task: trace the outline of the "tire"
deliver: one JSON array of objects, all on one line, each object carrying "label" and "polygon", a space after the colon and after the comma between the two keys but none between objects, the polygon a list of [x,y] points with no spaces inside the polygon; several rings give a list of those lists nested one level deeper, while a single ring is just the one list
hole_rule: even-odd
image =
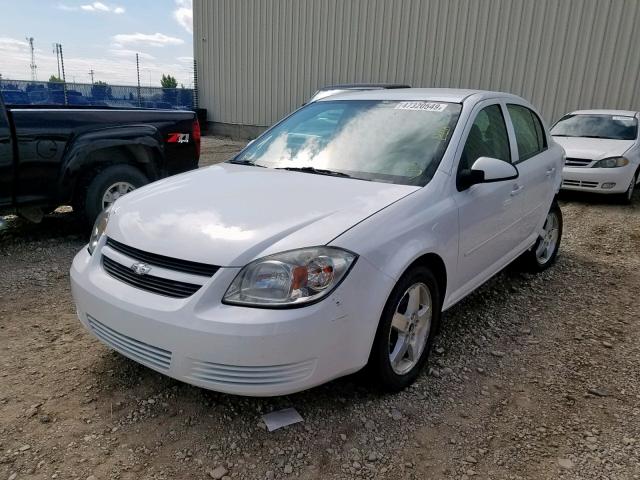
[{"label": "tire", "polygon": [[141,187],[149,182],[148,178],[138,169],[131,165],[125,164],[118,164],[106,168],[97,172],[94,176],[89,178],[85,184],[81,189],[73,206],[75,212],[83,222],[88,225],[92,225],[95,219],[105,206],[109,206],[105,202],[107,198],[107,193],[111,192],[112,201],[134,189]]},{"label": "tire", "polygon": [[627,191],[619,196],[619,200],[621,204],[627,205],[631,204],[633,200],[633,196],[638,178],[640,172],[636,172],[633,177],[628,187]]},{"label": "tire", "polygon": [[[547,233],[546,237],[539,237],[534,245],[520,257],[520,262],[524,270],[531,272],[540,272],[545,270],[555,263],[558,253],[561,241],[563,229],[563,219],[561,210],[556,200],[554,200],[545,220],[544,228]],[[548,223],[555,222],[555,228]],[[554,230],[546,230],[549,225]],[[546,248],[542,246],[546,241]],[[554,235],[553,231],[557,232]]]},{"label": "tire", "polygon": [[[405,388],[414,382],[427,361],[434,337],[438,329],[441,313],[441,304],[440,289],[433,273],[425,266],[416,266],[407,271],[396,284],[384,308],[378,327],[367,367],[368,378],[378,387],[385,391],[396,392]],[[399,315],[398,320],[394,320],[396,313],[406,313],[410,306],[411,291],[419,296],[420,312],[430,302],[430,317],[418,315],[410,317]],[[401,356],[405,343],[403,339],[413,338],[414,344]],[[400,331],[410,332],[415,336],[405,335]],[[405,321],[403,330],[396,328]],[[410,359],[410,351],[414,351],[413,359]],[[421,324],[421,316],[424,323],[428,319],[428,323]],[[415,322],[410,326],[406,321]],[[392,361],[393,356],[396,361]]]}]

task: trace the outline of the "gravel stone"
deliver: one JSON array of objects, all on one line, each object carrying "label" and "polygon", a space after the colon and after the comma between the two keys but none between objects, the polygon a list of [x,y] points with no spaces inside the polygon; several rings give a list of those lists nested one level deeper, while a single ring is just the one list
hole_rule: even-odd
[{"label": "gravel stone", "polygon": [[220,465],[208,472],[209,476],[214,479],[217,480],[221,480],[228,472],[227,468],[221,465]]},{"label": "gravel stone", "polygon": [[[103,346],[78,323],[67,276],[73,256],[86,246],[88,232],[74,221],[70,208],[62,207],[36,226],[9,214],[1,218],[0,251],[0,478],[87,479],[136,478],[211,478],[209,466],[224,469],[218,480],[269,480],[292,478],[382,480],[436,478],[445,480],[554,478],[569,480],[640,479],[640,362],[640,305],[637,300],[640,281],[640,194],[631,206],[620,206],[604,198],[561,196],[564,221],[563,241],[556,265],[541,274],[524,273],[510,266],[444,314],[436,341],[436,350],[413,386],[395,394],[382,394],[355,375],[292,396],[269,398],[247,398],[211,392],[171,380]],[[305,424],[267,433],[261,415],[291,406],[304,413]],[[202,165],[212,164],[237,152],[242,143],[223,138],[203,137]],[[440,379],[429,375],[429,368],[438,370]]]}]

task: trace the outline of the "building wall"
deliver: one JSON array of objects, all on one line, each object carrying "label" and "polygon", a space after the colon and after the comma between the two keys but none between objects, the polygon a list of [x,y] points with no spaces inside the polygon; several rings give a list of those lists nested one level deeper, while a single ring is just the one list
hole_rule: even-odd
[{"label": "building wall", "polygon": [[268,126],[304,102],[321,85],[350,82],[406,82],[413,86],[478,88],[513,92],[530,100],[550,122],[571,109],[602,107],[640,109],[640,0],[194,0],[194,47],[198,73],[200,106],[208,109],[209,121],[252,126]]}]

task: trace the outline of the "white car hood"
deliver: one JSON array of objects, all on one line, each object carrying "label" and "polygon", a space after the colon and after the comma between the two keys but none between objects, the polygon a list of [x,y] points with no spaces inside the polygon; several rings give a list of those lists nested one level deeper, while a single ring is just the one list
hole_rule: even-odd
[{"label": "white car hood", "polygon": [[161,180],[137,190],[120,199],[114,205],[106,232],[108,236],[127,245],[149,252],[182,259],[221,266],[242,266],[257,257],[291,249],[326,244],[352,226],[399,199],[415,191],[418,187],[373,182],[296,172],[230,164],[221,164]]},{"label": "white car hood", "polygon": [[571,137],[553,136],[554,140],[565,149],[567,158],[576,158],[598,160],[609,157],[621,156],[634,144],[634,140],[621,140],[601,139],[578,137]]}]

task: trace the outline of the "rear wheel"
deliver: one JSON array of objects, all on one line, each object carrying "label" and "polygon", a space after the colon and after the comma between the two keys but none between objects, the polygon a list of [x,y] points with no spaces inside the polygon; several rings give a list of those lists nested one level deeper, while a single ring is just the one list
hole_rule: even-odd
[{"label": "rear wheel", "polygon": [[440,318],[441,301],[438,284],[432,272],[427,267],[419,266],[411,269],[402,277],[394,289],[385,306],[374,342],[368,365],[369,376],[382,388],[389,391],[399,391],[414,382],[427,360],[428,355]]},{"label": "rear wheel", "polygon": [[537,272],[543,271],[552,265],[556,259],[561,241],[563,228],[563,220],[561,210],[557,202],[554,201],[546,217],[542,232],[533,247],[523,254],[520,260],[525,268],[530,271]]},{"label": "rear wheel", "polygon": [[97,216],[103,209],[108,207],[116,201],[120,197],[148,183],[148,178],[139,170],[131,165],[123,164],[118,164],[106,168],[100,171],[85,184],[85,188],[81,191],[74,205],[74,210],[87,224],[91,225]]}]

